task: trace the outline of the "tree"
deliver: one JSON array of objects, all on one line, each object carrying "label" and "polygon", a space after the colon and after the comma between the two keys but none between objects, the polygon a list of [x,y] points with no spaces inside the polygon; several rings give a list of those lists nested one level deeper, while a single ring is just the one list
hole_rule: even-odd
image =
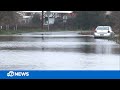
[{"label": "tree", "polygon": [[120,44],[120,11],[112,11],[111,18],[112,16],[112,22],[114,23],[113,28],[117,35],[118,33],[119,35],[118,39],[119,41]]},{"label": "tree", "polygon": [[111,17],[113,25],[113,27],[120,30],[119,27],[120,29],[120,11],[112,11]]},{"label": "tree", "polygon": [[105,11],[78,11],[74,12],[78,14],[77,15],[75,19],[75,23],[73,24],[77,25],[75,26],[79,28],[77,29],[82,29],[80,28],[85,29],[90,29],[97,26],[98,25],[103,25],[104,23],[104,21]]},{"label": "tree", "polygon": [[40,25],[41,24],[40,15],[36,13],[32,16],[34,17],[31,19],[31,23],[35,25]]},{"label": "tree", "polygon": [[0,24],[4,24],[3,25],[15,23],[17,22],[17,18],[18,14],[17,15],[16,11],[0,11]]}]

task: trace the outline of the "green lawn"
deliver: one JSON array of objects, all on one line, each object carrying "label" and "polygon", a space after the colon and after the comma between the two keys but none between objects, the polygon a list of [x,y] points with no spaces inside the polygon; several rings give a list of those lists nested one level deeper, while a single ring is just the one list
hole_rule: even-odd
[{"label": "green lawn", "polygon": [[[75,30],[66,30],[68,29],[64,30],[59,29],[53,30],[49,30],[49,31],[45,29],[46,30],[36,29],[20,29],[16,30],[0,30],[0,35],[5,35],[18,34],[23,33],[36,32],[43,32],[56,31],[81,31],[81,30],[78,30],[79,29]],[[82,31],[89,31],[87,30],[82,30]],[[85,33],[87,32],[83,32]]]},{"label": "green lawn", "polygon": [[0,35],[6,35],[17,34],[22,33],[35,32],[41,32],[43,30],[37,29],[32,29],[26,30],[28,29],[22,30],[18,29],[20,30],[0,30]]}]

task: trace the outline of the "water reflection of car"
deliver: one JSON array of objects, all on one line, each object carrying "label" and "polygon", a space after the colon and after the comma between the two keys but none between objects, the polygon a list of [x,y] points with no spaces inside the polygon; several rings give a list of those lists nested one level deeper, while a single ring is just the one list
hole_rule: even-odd
[{"label": "water reflection of car", "polygon": [[111,26],[97,26],[97,27],[94,32],[94,38],[106,37],[105,38],[107,37],[108,39],[109,37],[112,38],[113,38],[115,34],[112,30]]}]

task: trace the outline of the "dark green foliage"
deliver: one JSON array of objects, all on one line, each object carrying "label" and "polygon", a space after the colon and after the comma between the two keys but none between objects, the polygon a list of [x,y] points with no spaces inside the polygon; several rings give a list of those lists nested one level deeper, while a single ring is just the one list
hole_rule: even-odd
[{"label": "dark green foliage", "polygon": [[104,23],[105,12],[103,11],[77,11],[77,13],[76,11],[77,15],[74,22],[75,26],[79,28],[77,29],[91,29],[99,25],[104,25],[105,21]]},{"label": "dark green foliage", "polygon": [[31,18],[31,23],[35,25],[40,25],[41,21],[40,19],[40,15],[38,14],[34,14],[32,20]]},{"label": "dark green foliage", "polygon": [[3,25],[15,23],[17,22],[17,15],[16,11],[0,11],[0,24]]}]

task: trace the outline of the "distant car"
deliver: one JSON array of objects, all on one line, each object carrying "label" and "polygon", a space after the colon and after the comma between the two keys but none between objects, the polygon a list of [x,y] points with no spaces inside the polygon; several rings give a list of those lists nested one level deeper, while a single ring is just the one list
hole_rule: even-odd
[{"label": "distant car", "polygon": [[102,37],[109,38],[109,37],[113,38],[115,34],[112,30],[111,26],[97,26],[97,27],[94,32],[94,38],[98,38]]}]

